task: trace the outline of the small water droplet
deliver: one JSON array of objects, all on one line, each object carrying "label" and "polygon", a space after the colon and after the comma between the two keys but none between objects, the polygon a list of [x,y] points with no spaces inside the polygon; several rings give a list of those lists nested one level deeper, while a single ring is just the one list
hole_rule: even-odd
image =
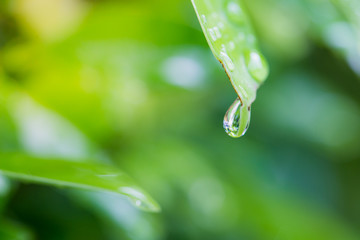
[{"label": "small water droplet", "polygon": [[228,44],[230,51],[233,51],[234,50],[236,45],[235,44],[233,41],[230,41]]},{"label": "small water droplet", "polygon": [[246,18],[244,14],[242,9],[238,3],[232,0],[230,1],[228,1],[226,5],[227,16],[228,16],[230,20],[237,24],[244,24],[246,20]]},{"label": "small water droplet", "polygon": [[248,34],[247,39],[248,44],[250,45],[254,45],[256,42],[256,37],[252,34]]},{"label": "small water droplet", "polygon": [[217,38],[221,38],[222,36],[222,35],[218,27],[214,27],[213,30],[215,34],[215,35]]},{"label": "small water droplet", "polygon": [[142,202],[139,200],[134,200],[134,204],[139,207],[140,205],[141,207]]},{"label": "small water droplet", "polygon": [[222,37],[222,35],[219,28],[218,27],[214,27],[212,28],[208,28],[208,32],[212,40],[215,41]]},{"label": "small water droplet", "polygon": [[135,206],[143,210],[147,211],[156,212],[160,211],[160,207],[157,203],[142,192],[134,187],[120,187],[119,190],[121,193],[127,195],[131,203]]},{"label": "small water droplet", "polygon": [[243,32],[239,32],[236,37],[235,39],[240,42],[244,42],[246,39],[246,37],[244,33]]},{"label": "small water droplet", "polygon": [[151,206],[147,204],[146,203],[146,202],[140,200],[132,197],[129,197],[130,202],[135,206],[140,209],[147,211],[159,211],[157,210],[153,210],[155,209]]},{"label": "small water droplet", "polygon": [[250,74],[256,81],[261,83],[262,82],[266,79],[269,73],[269,68],[267,62],[263,56],[259,53],[255,51],[250,51],[246,53],[245,54],[245,59],[247,68]]},{"label": "small water droplet", "polygon": [[213,29],[212,28],[208,28],[208,32],[212,40],[215,41],[217,40],[217,37]]},{"label": "small water droplet", "polygon": [[225,46],[223,44],[222,49],[220,53],[220,57],[221,61],[228,70],[233,71],[235,70],[235,66],[233,62],[227,53]]},{"label": "small water droplet", "polygon": [[206,25],[207,21],[206,16],[205,15],[201,15],[201,17],[204,25],[205,23]]},{"label": "small water droplet", "polygon": [[223,125],[226,133],[230,136],[235,138],[243,136],[246,132],[249,126],[251,113],[250,112],[250,107],[243,104],[239,98],[237,98],[227,111],[224,118]]}]

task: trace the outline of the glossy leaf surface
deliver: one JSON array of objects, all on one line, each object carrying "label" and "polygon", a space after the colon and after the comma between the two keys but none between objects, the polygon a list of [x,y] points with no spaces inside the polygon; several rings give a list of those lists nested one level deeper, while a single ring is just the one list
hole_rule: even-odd
[{"label": "glossy leaf surface", "polygon": [[157,203],[145,192],[135,184],[131,178],[124,173],[113,167],[105,165],[72,162],[54,159],[55,160],[42,159],[36,158],[21,154],[0,153],[0,172],[7,176],[26,181],[68,187],[73,187],[92,190],[97,190],[111,192],[128,196],[136,206],[142,209],[150,211],[159,211],[160,209]]},{"label": "glossy leaf surface", "polygon": [[205,36],[214,55],[223,65],[228,75],[233,86],[242,102],[246,106],[250,106],[256,97],[256,91],[268,76],[268,65],[265,59],[260,52],[257,46],[257,41],[247,16],[243,8],[238,1],[234,0],[227,1],[221,0],[192,0],[196,12]]}]

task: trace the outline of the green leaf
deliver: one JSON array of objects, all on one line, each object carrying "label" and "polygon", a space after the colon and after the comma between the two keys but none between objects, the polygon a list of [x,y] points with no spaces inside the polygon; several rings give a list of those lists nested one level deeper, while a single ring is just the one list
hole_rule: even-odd
[{"label": "green leaf", "polygon": [[29,240],[34,239],[31,232],[23,226],[11,221],[0,220],[0,239],[3,240]]},{"label": "green leaf", "polygon": [[267,78],[269,70],[267,62],[260,52],[257,46],[257,41],[254,33],[251,27],[248,17],[239,2],[235,0],[192,0],[193,4],[205,36],[214,55],[223,65],[229,77],[231,82],[241,101],[246,106],[251,106],[256,97],[256,92],[260,85]]},{"label": "green leaf", "polygon": [[105,191],[124,195],[129,197],[135,206],[147,211],[155,212],[160,211],[160,207],[146,192],[136,185],[130,177],[116,168],[107,165],[93,164],[81,162],[73,162],[55,159],[41,159],[18,153],[0,153],[0,172],[7,176],[26,181],[68,187],[72,187],[84,189]]},{"label": "green leaf", "polygon": [[10,194],[12,188],[9,180],[5,177],[1,175],[0,176],[0,212],[2,212],[6,204]]}]

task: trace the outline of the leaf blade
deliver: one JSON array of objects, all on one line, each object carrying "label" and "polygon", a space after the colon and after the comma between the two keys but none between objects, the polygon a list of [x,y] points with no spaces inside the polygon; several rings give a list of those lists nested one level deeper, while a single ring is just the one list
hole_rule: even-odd
[{"label": "leaf blade", "polygon": [[234,0],[227,1],[219,0],[192,0],[193,5],[206,39],[214,55],[222,64],[234,88],[243,104],[250,106],[254,101],[256,97],[256,91],[268,76],[269,71],[267,62],[260,52],[257,46],[257,41],[249,20],[244,10],[238,1]]},{"label": "leaf blade", "polygon": [[58,159],[42,159],[19,153],[0,153],[0,172],[6,176],[17,179],[37,183],[48,184],[58,186],[69,187],[92,190],[109,192],[124,195],[130,198],[135,205],[140,208],[147,211],[156,212],[160,211],[160,207],[152,197],[142,189],[136,185],[132,179],[126,174],[114,167],[107,165],[96,164],[80,162],[71,162]]}]

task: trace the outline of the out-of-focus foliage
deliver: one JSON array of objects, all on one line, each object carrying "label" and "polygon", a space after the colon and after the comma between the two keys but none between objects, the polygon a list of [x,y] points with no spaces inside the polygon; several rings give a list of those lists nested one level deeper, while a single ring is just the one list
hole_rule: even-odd
[{"label": "out-of-focus foliage", "polygon": [[23,180],[28,181],[53,184],[59,186],[67,186],[79,188],[106,191],[121,194],[130,197],[136,206],[149,211],[159,211],[159,207],[157,203],[140,188],[134,184],[132,180],[124,173],[110,166],[95,164],[78,163],[54,159],[46,159],[46,160],[35,158],[22,154],[5,154],[0,154],[0,159],[4,159],[0,163],[0,172],[6,176],[12,177]]},{"label": "out-of-focus foliage", "polygon": [[29,231],[22,226],[19,225],[15,223],[5,221],[1,221],[0,224],[0,238],[6,240],[12,240],[16,239],[17,240],[21,240],[32,239],[33,237]]},{"label": "out-of-focus foliage", "polygon": [[[359,26],[357,1],[297,0],[242,0],[243,6],[248,12],[263,51],[271,67],[270,77],[261,89],[253,106],[252,127],[244,138],[236,140],[229,138],[221,128],[223,116],[229,104],[236,96],[226,75],[209,50],[190,1],[172,0],[97,1],[93,0],[7,0],[0,3],[0,162],[11,161],[7,154],[25,154],[30,167],[33,158],[52,166],[52,159],[61,159],[75,165],[85,158],[116,165],[130,175],[160,203],[163,212],[156,214],[140,211],[116,195],[72,189],[62,189],[19,182],[0,177],[0,234],[20,239],[159,239],[330,240],[355,240],[360,238],[360,188],[360,143]],[[350,9],[346,2],[354,4]]]}]

